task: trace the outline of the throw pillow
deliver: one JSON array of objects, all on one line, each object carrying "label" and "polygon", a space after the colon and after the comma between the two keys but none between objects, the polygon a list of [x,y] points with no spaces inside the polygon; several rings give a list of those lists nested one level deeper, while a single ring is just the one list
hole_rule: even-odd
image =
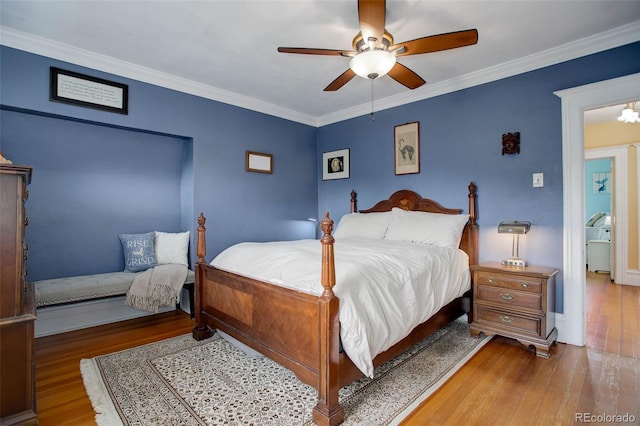
[{"label": "throw pillow", "polygon": [[154,236],[153,232],[141,234],[120,234],[119,237],[121,241],[124,253],[125,267],[125,272],[139,272],[155,266],[157,263],[155,251]]},{"label": "throw pillow", "polygon": [[168,233],[155,231],[155,243],[157,262],[159,264],[179,264],[188,265],[189,231],[178,233]]}]

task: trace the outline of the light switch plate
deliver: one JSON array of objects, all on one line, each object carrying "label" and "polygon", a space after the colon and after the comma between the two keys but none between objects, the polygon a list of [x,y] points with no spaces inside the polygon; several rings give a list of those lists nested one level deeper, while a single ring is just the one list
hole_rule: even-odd
[{"label": "light switch plate", "polygon": [[543,187],[544,185],[544,174],[542,173],[534,173],[533,176],[533,187]]}]

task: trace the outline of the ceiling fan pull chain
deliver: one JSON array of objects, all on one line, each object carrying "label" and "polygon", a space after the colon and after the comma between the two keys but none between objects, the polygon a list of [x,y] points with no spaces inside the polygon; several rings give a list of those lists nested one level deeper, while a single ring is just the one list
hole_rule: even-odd
[{"label": "ceiling fan pull chain", "polygon": [[374,79],[371,79],[371,113],[370,113],[372,121],[375,121],[374,112]]}]

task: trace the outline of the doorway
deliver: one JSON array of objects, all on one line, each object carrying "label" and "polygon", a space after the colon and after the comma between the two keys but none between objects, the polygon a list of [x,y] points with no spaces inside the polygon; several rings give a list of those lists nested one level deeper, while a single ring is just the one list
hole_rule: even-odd
[{"label": "doorway", "polygon": [[585,252],[587,272],[592,272],[609,275],[611,282],[615,274],[613,266],[615,264],[615,241],[613,224],[616,222],[611,218],[617,218],[613,206],[617,188],[612,171],[614,158],[610,157],[603,157],[588,148],[585,153],[585,216],[586,220],[585,227]]},{"label": "doorway", "polygon": [[555,92],[561,99],[562,114],[563,152],[563,294],[563,313],[557,316],[557,323],[559,327],[559,340],[573,345],[584,346],[586,338],[585,290],[586,286],[584,247],[585,243],[584,226],[584,110],[622,103],[630,99],[640,98],[640,73],[623,77]]}]

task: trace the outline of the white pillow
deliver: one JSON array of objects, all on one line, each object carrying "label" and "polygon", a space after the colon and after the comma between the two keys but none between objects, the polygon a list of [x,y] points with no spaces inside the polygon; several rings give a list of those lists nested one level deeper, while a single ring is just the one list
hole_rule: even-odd
[{"label": "white pillow", "polygon": [[441,247],[458,248],[461,240],[463,228],[468,221],[469,215],[465,214],[454,215],[424,212],[408,211],[398,208],[393,208],[385,238],[391,240],[398,240],[422,244],[429,244]]},{"label": "white pillow", "polygon": [[360,238],[383,239],[387,229],[389,219],[391,212],[379,212],[377,213],[352,213],[343,216],[340,221],[334,234],[335,238]]},{"label": "white pillow", "polygon": [[188,265],[188,261],[189,231],[178,233],[168,233],[155,231],[155,245],[157,264],[179,264]]}]

